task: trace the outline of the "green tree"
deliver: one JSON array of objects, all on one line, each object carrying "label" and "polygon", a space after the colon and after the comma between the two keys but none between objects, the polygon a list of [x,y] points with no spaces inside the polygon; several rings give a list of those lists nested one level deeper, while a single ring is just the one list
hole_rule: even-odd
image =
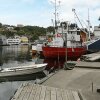
[{"label": "green tree", "polygon": [[53,26],[49,26],[48,28],[47,26],[47,32],[51,32],[49,33],[53,32],[54,34],[55,30]]}]

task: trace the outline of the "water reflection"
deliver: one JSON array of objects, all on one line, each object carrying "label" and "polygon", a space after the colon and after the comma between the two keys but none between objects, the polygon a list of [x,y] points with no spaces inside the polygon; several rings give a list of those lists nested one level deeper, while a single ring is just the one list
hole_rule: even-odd
[{"label": "water reflection", "polygon": [[28,45],[13,45],[11,46],[6,46],[0,47],[0,65],[4,67],[8,67],[9,64],[10,66],[14,64],[16,65],[17,63],[21,63],[22,62],[23,63],[28,61],[33,58],[31,57],[30,52],[30,50],[29,52],[30,48]]},{"label": "water reflection", "polygon": [[48,63],[47,68],[46,66],[46,70],[50,70],[53,69],[54,70],[63,68],[64,62],[65,64],[65,59],[59,59],[61,60],[55,59],[44,59],[44,63]]},{"label": "water reflection", "polygon": [[[48,59],[40,58],[39,56],[35,55],[32,56],[30,53],[30,51],[31,47],[27,45],[13,45],[11,46],[6,46],[0,47],[0,66],[4,68],[5,67],[15,67],[19,65],[26,65],[34,62],[37,63],[48,63],[47,68],[46,66],[46,70],[50,72],[52,68],[53,71],[54,70],[58,69],[63,68],[63,65],[65,61],[64,59],[59,60],[57,59]],[[9,98],[13,95],[16,90],[20,85],[21,83],[26,81],[30,81],[30,80],[34,82],[35,79],[40,79],[46,76],[46,74],[44,73],[38,73],[29,75],[22,76],[12,77],[0,78],[0,82],[3,82],[0,85],[0,100],[9,100]]]},{"label": "water reflection", "polygon": [[[33,56],[30,53],[30,49],[31,47],[27,45],[13,45],[11,46],[4,46],[2,47],[1,45],[0,50],[0,67],[4,68],[5,67],[15,67],[19,65],[26,65],[37,61],[37,60],[39,61],[37,57],[36,59],[31,57]],[[27,75],[23,76],[9,77],[0,78],[0,100],[9,100],[11,97],[12,95],[13,97],[14,93],[16,90],[20,85],[22,83],[26,81],[30,81],[30,80],[34,82],[35,79],[39,79],[45,77],[45,74],[43,73],[38,73],[36,74]]]}]

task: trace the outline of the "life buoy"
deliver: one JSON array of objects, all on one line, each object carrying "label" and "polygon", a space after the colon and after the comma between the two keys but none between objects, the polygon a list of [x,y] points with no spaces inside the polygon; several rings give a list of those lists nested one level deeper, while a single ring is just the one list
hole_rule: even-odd
[{"label": "life buoy", "polygon": [[75,40],[75,37],[73,36],[71,36],[71,40]]}]

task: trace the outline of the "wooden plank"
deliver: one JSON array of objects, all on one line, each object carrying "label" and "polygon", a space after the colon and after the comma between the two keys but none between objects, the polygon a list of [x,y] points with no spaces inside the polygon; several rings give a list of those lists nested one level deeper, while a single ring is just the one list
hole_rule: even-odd
[{"label": "wooden plank", "polygon": [[62,90],[62,100],[69,100],[67,94],[66,95],[66,90]]},{"label": "wooden plank", "polygon": [[51,100],[57,100],[56,97],[56,89],[52,87],[50,88],[51,90]]},{"label": "wooden plank", "polygon": [[76,91],[72,91],[72,93],[74,97],[75,100],[80,100],[78,93]]},{"label": "wooden plank", "polygon": [[57,100],[63,100],[62,97],[62,90],[60,89],[56,89],[57,95]]},{"label": "wooden plank", "polygon": [[66,90],[66,94],[68,98],[68,100],[74,100],[74,96],[72,94],[71,90]]},{"label": "wooden plank", "polygon": [[51,100],[51,89],[47,87],[46,86],[46,91],[45,100]]},{"label": "wooden plank", "polygon": [[23,100],[28,100],[29,97],[32,90],[32,85],[34,84],[30,84],[28,83],[26,87],[26,89],[24,95]]},{"label": "wooden plank", "polygon": [[35,95],[37,90],[38,85],[33,84],[32,86],[32,90],[28,99],[29,100],[34,100]]},{"label": "wooden plank", "polygon": [[37,87],[36,95],[35,93],[34,100],[39,100],[40,98],[41,88],[42,88],[39,84]]},{"label": "wooden plank", "polygon": [[22,85],[21,86],[18,90],[15,95],[11,100],[80,100],[79,96],[78,95],[77,91],[66,90],[64,89],[60,89],[52,87],[45,86],[31,83],[26,83]]},{"label": "wooden plank", "polygon": [[22,83],[24,84],[21,84],[17,91],[11,100],[17,100],[19,97],[23,89],[26,84],[27,83]]},{"label": "wooden plank", "polygon": [[25,100],[23,99],[26,94],[27,88],[28,90],[28,85],[26,84],[23,88],[23,89],[20,94],[19,98],[16,99],[19,100]]},{"label": "wooden plank", "polygon": [[41,91],[40,96],[40,100],[45,100],[46,93],[47,91],[46,90],[46,86],[41,86]]}]

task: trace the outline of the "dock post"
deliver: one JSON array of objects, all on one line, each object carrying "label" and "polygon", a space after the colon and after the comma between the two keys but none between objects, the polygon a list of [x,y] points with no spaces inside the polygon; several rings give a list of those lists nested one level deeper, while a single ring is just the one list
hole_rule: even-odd
[{"label": "dock post", "polygon": [[92,93],[93,91],[93,87],[94,89],[93,85],[94,86],[92,81]]}]

